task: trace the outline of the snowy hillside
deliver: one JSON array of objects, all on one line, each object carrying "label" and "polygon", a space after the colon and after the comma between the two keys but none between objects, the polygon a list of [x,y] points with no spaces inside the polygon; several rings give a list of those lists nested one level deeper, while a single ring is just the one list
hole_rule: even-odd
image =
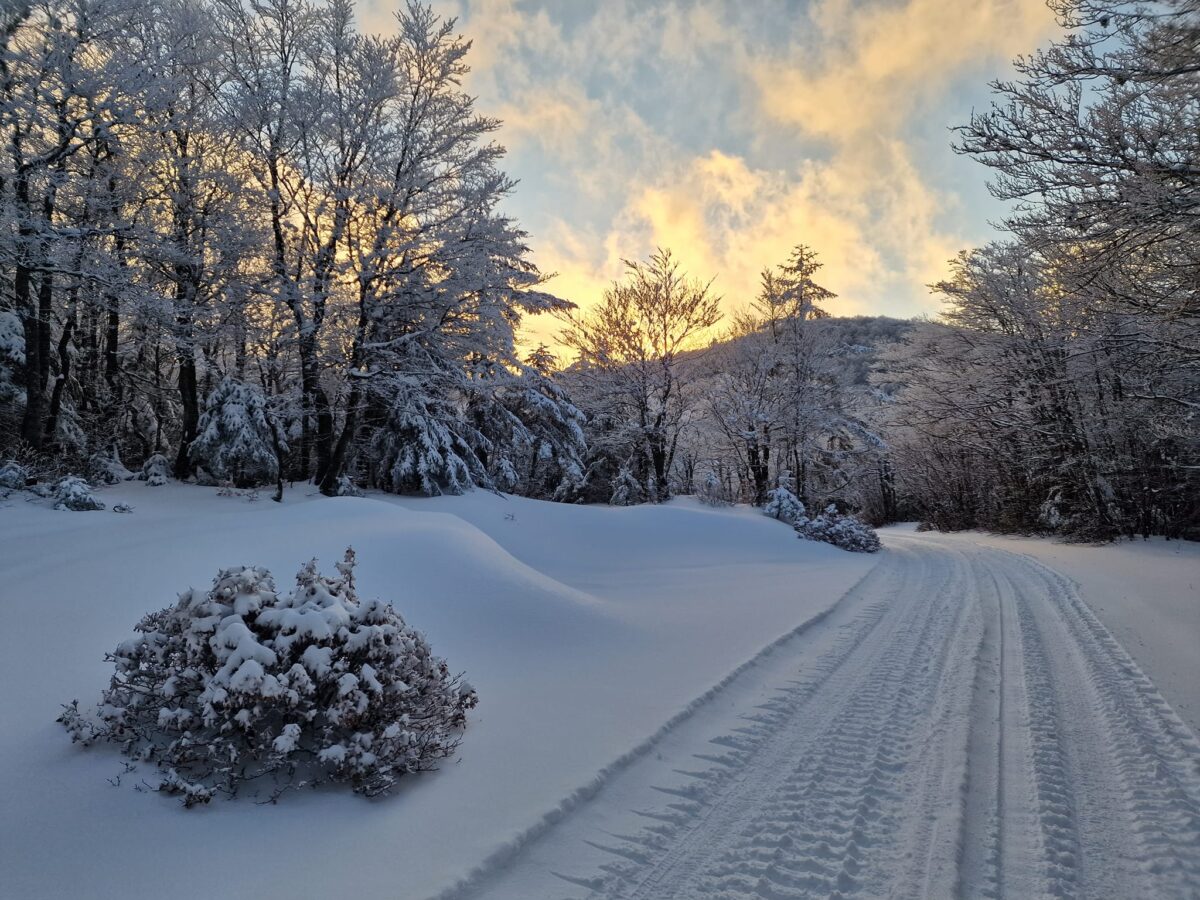
[{"label": "snowy hillside", "polygon": [[[0,678],[14,686],[1,700],[0,762],[13,774],[0,827],[0,868],[14,897],[92,896],[255,897],[296,896],[423,897],[447,888],[592,791],[673,717],[773,641],[826,612],[877,560],[796,539],[791,529],[750,511],[714,511],[688,503],[622,509],[566,506],[485,494],[429,500],[305,497],[296,489],[282,506],[173,483],[160,489],[132,483],[98,492],[106,504],[129,503],[134,514],[60,512],[13,497],[0,510],[0,566],[7,626],[0,633]],[[122,774],[121,757],[104,749],[80,752],[53,722],[63,701],[94,702],[112,670],[102,660],[145,611],[170,604],[187,586],[208,587],[219,566],[264,565],[283,583],[312,555],[331,566],[348,544],[357,550],[359,593],[392,602],[478,690],[481,699],[458,755],[434,775],[413,777],[399,795],[376,803],[341,793],[295,793],[277,806],[256,806],[248,797],[184,814],[175,800],[134,790],[144,772]],[[327,861],[311,866],[314,841]]]}]

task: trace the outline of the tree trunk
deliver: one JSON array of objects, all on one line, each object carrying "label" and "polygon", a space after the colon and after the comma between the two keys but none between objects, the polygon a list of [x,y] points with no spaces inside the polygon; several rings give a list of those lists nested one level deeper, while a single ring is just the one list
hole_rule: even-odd
[{"label": "tree trunk", "polygon": [[180,347],[178,359],[178,388],[181,400],[182,412],[182,426],[178,452],[174,467],[174,474],[177,479],[184,480],[192,474],[192,464],[190,458],[190,448],[197,435],[199,415],[199,406],[197,386],[197,372],[194,351],[190,344]]}]

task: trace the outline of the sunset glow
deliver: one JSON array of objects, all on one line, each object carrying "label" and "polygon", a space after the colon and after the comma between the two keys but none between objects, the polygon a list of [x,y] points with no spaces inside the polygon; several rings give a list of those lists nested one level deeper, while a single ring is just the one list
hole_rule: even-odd
[{"label": "sunset glow", "polygon": [[[522,182],[507,206],[529,233],[534,258],[543,271],[557,273],[550,290],[587,308],[621,272],[623,258],[642,259],[657,246],[669,247],[692,273],[715,282],[727,310],[742,307],[753,297],[761,269],[781,262],[797,241],[813,246],[824,262],[824,282],[839,295],[833,313],[914,316],[939,309],[926,285],[944,276],[953,253],[986,239],[1004,208],[988,196],[979,165],[954,156],[948,130],[988,103],[987,80],[1009,74],[1009,58],[1040,43],[1053,29],[1053,17],[1041,0],[856,2],[825,0],[739,4],[710,0],[664,4],[631,0],[600,4],[462,0],[439,7],[474,44],[467,88],[478,96],[479,111],[505,120],[498,139],[510,150],[505,168]],[[524,343],[554,342],[558,324],[544,319],[528,321]],[[368,28],[388,29],[391,8],[377,1],[362,11]]]}]

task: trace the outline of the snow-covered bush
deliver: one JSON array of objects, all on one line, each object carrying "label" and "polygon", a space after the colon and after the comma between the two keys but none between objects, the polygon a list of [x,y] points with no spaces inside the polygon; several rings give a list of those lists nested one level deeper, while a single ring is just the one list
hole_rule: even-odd
[{"label": "snow-covered bush", "polygon": [[343,474],[338,478],[335,492],[336,496],[343,497],[364,497],[363,492],[348,475]]},{"label": "snow-covered bush", "polygon": [[164,486],[170,478],[171,467],[166,457],[156,452],[144,462],[138,478],[147,482],[147,486]]},{"label": "snow-covered bush", "polygon": [[627,466],[622,466],[613,482],[613,490],[609,502],[613,506],[627,506],[643,502],[643,491],[640,483]]},{"label": "snow-covered bush", "polygon": [[767,492],[767,501],[763,508],[763,514],[768,516],[793,525],[806,516],[806,509],[803,503],[792,491],[787,484],[787,476],[782,476],[776,488]]},{"label": "snow-covered bush", "polygon": [[882,547],[877,535],[873,529],[853,516],[840,514],[834,505],[829,505],[821,514],[812,518],[801,516],[794,524],[795,529],[802,538],[826,542],[843,549],[855,552],[876,552]]},{"label": "snow-covered bush", "polygon": [[135,478],[134,473],[127,469],[121,461],[115,445],[108,453],[98,452],[92,455],[88,463],[89,477],[94,483],[109,485],[114,485]]},{"label": "snow-covered bush", "polygon": [[19,490],[23,489],[27,486],[30,475],[29,470],[15,461],[9,460],[0,465],[0,488],[4,489]]},{"label": "snow-covered bush", "polygon": [[282,431],[274,421],[266,400],[260,391],[251,385],[225,377],[210,395],[198,425],[198,434],[190,448],[190,459],[216,479],[232,481],[235,486],[242,488],[273,482],[278,475],[279,465],[276,445],[282,453],[286,450],[281,436]]},{"label": "snow-covered bush", "polygon": [[697,498],[704,504],[712,506],[729,506],[729,500],[718,476],[712,472],[708,472],[696,491]]},{"label": "snow-covered bush", "polygon": [[55,483],[51,496],[54,502],[54,509],[59,510],[83,511],[104,510],[106,505],[93,495],[91,486],[83,479],[76,476],[68,475],[60,479]]},{"label": "snow-covered bush", "polygon": [[295,591],[281,596],[264,568],[242,567],[220,571],[210,591],[186,590],[175,605],[147,615],[136,627],[137,634],[106,657],[116,670],[93,716],[71,703],[59,719],[77,741],[89,744],[97,740],[116,742],[128,756],[155,763],[164,773],[159,789],[182,795],[186,806],[208,801],[216,793],[234,795],[244,782],[262,784],[272,798],[288,788],[333,781],[350,783],[355,792],[373,796],[388,791],[403,774],[429,769],[455,750],[469,710],[476,704],[476,692],[432,653],[428,644],[388,603],[358,600],[353,577],[354,553],[348,549],[335,578],[319,575],[314,560],[300,569]]}]

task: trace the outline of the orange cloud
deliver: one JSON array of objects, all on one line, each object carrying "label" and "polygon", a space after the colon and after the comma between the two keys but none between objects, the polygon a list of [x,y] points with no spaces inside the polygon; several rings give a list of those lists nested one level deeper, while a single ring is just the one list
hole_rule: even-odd
[{"label": "orange cloud", "polygon": [[[755,169],[744,158],[715,151],[694,158],[656,183],[631,185],[625,206],[606,232],[595,233],[560,222],[536,242],[535,259],[544,270],[558,272],[549,289],[586,307],[596,302],[611,282],[622,275],[622,258],[642,259],[657,246],[670,247],[688,272],[702,279],[716,276],[715,288],[728,312],[742,307],[755,297],[762,269],[783,263],[794,245],[803,242],[816,249],[824,265],[820,281],[840,296],[829,305],[836,315],[877,313],[889,293],[902,295],[940,275],[945,262],[961,244],[957,237],[940,231],[935,216],[947,200],[924,183],[900,141],[874,141],[861,151],[845,151],[826,161],[807,160],[796,172]],[[529,329],[537,341],[555,342],[556,330],[534,320]],[[938,304],[931,298],[923,308],[931,312]]]},{"label": "orange cloud", "polygon": [[[1055,28],[1054,19],[1044,0],[909,0],[902,4],[852,6],[845,0],[818,0],[811,12],[819,40],[791,46],[785,55],[755,59],[747,71],[759,89],[764,115],[795,126],[807,133],[846,141],[867,132],[890,133],[922,103],[941,90],[963,69],[982,60],[1006,60],[1019,53],[1028,52]],[[822,49],[814,54],[809,48],[815,43]]]}]

